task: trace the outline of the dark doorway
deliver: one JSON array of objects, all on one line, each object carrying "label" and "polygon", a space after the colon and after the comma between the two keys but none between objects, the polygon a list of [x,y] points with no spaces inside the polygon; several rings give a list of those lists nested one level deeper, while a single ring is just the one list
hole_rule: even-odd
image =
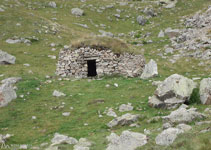
[{"label": "dark doorway", "polygon": [[89,60],[87,61],[88,69],[88,77],[93,77],[97,75],[96,68],[96,60]]}]

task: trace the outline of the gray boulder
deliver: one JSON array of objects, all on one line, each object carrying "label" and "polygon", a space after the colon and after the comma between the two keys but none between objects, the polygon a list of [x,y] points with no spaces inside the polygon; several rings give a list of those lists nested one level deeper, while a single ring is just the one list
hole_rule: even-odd
[{"label": "gray boulder", "polygon": [[8,103],[17,98],[17,96],[15,90],[14,90],[12,85],[10,84],[4,84],[0,85],[0,107],[3,107],[7,105]]},{"label": "gray boulder", "polygon": [[168,28],[165,30],[165,34],[170,38],[176,37],[180,35],[180,30],[178,29],[174,29]]},{"label": "gray boulder", "polygon": [[82,9],[78,8],[73,8],[71,11],[72,14],[76,16],[80,16],[84,15],[84,11]]},{"label": "gray boulder", "polygon": [[55,2],[53,1],[52,1],[48,3],[48,6],[54,8],[58,7],[57,6]]},{"label": "gray boulder", "polygon": [[147,144],[147,136],[143,134],[135,132],[131,132],[126,130],[125,132],[124,130],[120,136],[116,135],[118,134],[112,133],[108,136],[107,137],[108,142],[109,140],[109,144],[107,148],[105,149],[108,150],[135,150],[135,149],[144,145]]},{"label": "gray boulder", "polygon": [[69,137],[68,136],[57,133],[55,133],[55,134],[52,140],[51,139],[52,144],[50,145],[52,146],[60,144],[77,144],[78,142],[75,138]]},{"label": "gray boulder", "polygon": [[145,65],[142,75],[141,74],[141,79],[146,79],[157,76],[158,74],[158,70],[157,65],[155,61],[151,59],[149,63]]},{"label": "gray boulder", "polygon": [[188,123],[189,123],[197,119],[197,120],[202,119],[206,117],[205,115],[196,111],[196,108],[193,108],[187,109],[183,107],[181,107],[176,110],[171,112],[170,115],[162,117],[162,120],[163,118],[164,122],[168,122],[172,124]]},{"label": "gray boulder", "polygon": [[146,24],[147,20],[142,16],[138,16],[136,20],[137,20],[138,24],[143,26],[144,25]]},{"label": "gray boulder", "polygon": [[185,132],[186,132],[192,129],[192,127],[190,125],[184,124],[183,123],[176,126],[176,128],[183,130]]},{"label": "gray boulder", "polygon": [[165,130],[158,135],[155,140],[156,142],[156,144],[160,145],[167,146],[173,143],[177,137],[177,135],[183,133],[183,130],[176,128],[169,128]]},{"label": "gray boulder", "polygon": [[89,150],[89,147],[93,144],[85,138],[80,138],[78,142],[74,147],[74,150]]},{"label": "gray boulder", "polygon": [[5,79],[0,82],[3,84],[11,84],[12,85],[20,81],[22,78],[18,77],[11,77],[6,79]]},{"label": "gray boulder", "polygon": [[160,100],[164,101],[171,98],[175,97],[180,100],[188,101],[193,90],[196,86],[196,82],[195,84],[192,80],[185,77],[181,75],[175,74],[173,74],[164,80],[158,87],[155,92],[155,94]]},{"label": "gray boulder", "polygon": [[211,103],[211,78],[207,78],[203,79],[200,83],[200,99],[202,104],[210,105]]},{"label": "gray boulder", "polygon": [[129,125],[137,121],[138,121],[138,120],[140,116],[138,115],[133,115],[129,113],[125,114],[121,116],[114,119],[107,124],[107,126],[111,128],[118,125],[124,126],[125,125]]},{"label": "gray boulder", "polygon": [[119,110],[120,112],[131,111],[133,110],[133,105],[132,107],[131,103],[127,103],[129,104],[124,104],[120,105]]},{"label": "gray boulder", "polygon": [[54,89],[53,96],[56,97],[66,96],[67,95],[59,91],[55,90]]},{"label": "gray boulder", "polygon": [[9,54],[8,53],[1,50],[0,51],[0,65],[3,64],[15,64],[16,57],[13,56]]}]

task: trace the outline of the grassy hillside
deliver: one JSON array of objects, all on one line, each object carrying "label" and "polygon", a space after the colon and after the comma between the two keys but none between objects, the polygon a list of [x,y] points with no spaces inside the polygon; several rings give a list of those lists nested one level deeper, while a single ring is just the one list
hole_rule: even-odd
[{"label": "grassy hillside", "polygon": [[[0,13],[0,49],[9,53],[15,56],[17,60],[15,65],[0,65],[0,80],[13,76],[22,77],[22,81],[17,84],[18,89],[17,92],[18,98],[10,103],[7,107],[0,108],[0,134],[10,133],[15,135],[6,144],[26,144],[34,146],[38,146],[42,143],[48,142],[50,145],[50,141],[56,132],[70,136],[78,139],[82,137],[87,138],[95,143],[90,149],[97,150],[105,149],[107,144],[106,136],[112,132],[105,125],[114,118],[105,115],[101,118],[98,117],[98,112],[103,113],[107,107],[118,108],[119,104],[124,104],[130,102],[136,109],[130,113],[139,114],[142,116],[138,123],[140,124],[140,128],[128,127],[117,127],[112,130],[119,134],[126,129],[143,133],[144,129],[148,129],[152,132],[149,136],[149,143],[139,149],[159,150],[162,149],[183,149],[187,150],[192,149],[202,150],[209,149],[211,144],[210,136],[210,132],[203,133],[198,132],[210,125],[196,126],[193,125],[193,131],[180,135],[171,147],[163,147],[156,145],[154,140],[158,133],[157,128],[161,128],[162,124],[161,120],[150,124],[146,121],[155,116],[166,115],[171,111],[151,108],[147,105],[148,97],[152,95],[156,87],[151,84],[153,80],[163,80],[171,74],[176,73],[183,75],[190,78],[197,77],[210,77],[211,69],[209,60],[204,62],[208,64],[204,66],[199,66],[200,60],[193,58],[181,58],[174,64],[156,54],[164,52],[164,45],[170,45],[169,37],[159,38],[157,36],[160,30],[164,30],[169,27],[174,28],[182,28],[185,26],[179,21],[186,16],[192,15],[199,10],[203,11],[211,4],[210,0],[178,0],[176,8],[170,9],[165,9],[157,5],[154,0],[150,1],[129,1],[127,6],[121,6],[114,0],[89,0],[85,3],[75,0],[71,1],[63,0],[53,0],[57,3],[57,8],[52,8],[48,6],[49,0],[0,0],[0,6],[5,6],[5,11]],[[158,62],[159,76],[150,80],[142,80],[138,78],[110,77],[105,77],[101,80],[82,79],[78,80],[72,79],[61,79],[55,75],[57,59],[50,59],[48,55],[58,56],[60,50],[65,45],[69,45],[74,41],[90,35],[100,34],[99,30],[111,32],[116,36],[121,33],[127,35],[119,38],[126,43],[132,51],[143,54],[147,61],[152,58]],[[140,11],[151,5],[158,15],[149,19],[147,25],[141,27],[136,21],[137,15],[145,15]],[[34,36],[40,39],[29,45],[23,43],[9,44],[4,41],[15,36],[26,38]],[[76,17],[71,14],[71,9],[75,7],[81,8],[85,11],[85,15],[81,17]],[[56,98],[51,95],[55,89],[63,92],[68,96],[61,98]],[[98,13],[97,10],[114,2],[114,8],[104,9],[102,13]],[[116,8],[121,10],[121,18],[117,20],[113,15],[116,14]],[[210,106],[192,104],[201,111]],[[88,28],[84,28],[73,23],[87,24]],[[62,116],[62,112],[71,112],[69,117]],[[136,32],[134,37],[128,36],[131,31]],[[52,51],[51,43],[55,43],[55,51]],[[68,145],[64,145],[63,149],[72,149]],[[104,101],[104,103],[95,103],[99,99]],[[119,87],[115,88],[114,83],[118,83]],[[137,42],[143,44],[143,46],[137,46]],[[32,116],[36,116],[37,120],[32,120]],[[64,108],[57,108],[63,104],[64,102]],[[146,42],[150,40],[154,41],[151,44]],[[114,110],[119,115],[124,114]],[[30,64],[29,68],[23,64]],[[50,76],[50,79],[46,79],[46,75]],[[100,24],[104,24],[105,28],[100,26]],[[135,7],[130,7],[131,3]],[[125,17],[127,15],[131,16],[129,18]],[[24,95],[23,99],[19,95]],[[106,88],[107,83],[110,87]],[[109,15],[111,19],[107,19]],[[170,53],[167,57],[171,57]],[[70,107],[74,108],[72,111]]]}]

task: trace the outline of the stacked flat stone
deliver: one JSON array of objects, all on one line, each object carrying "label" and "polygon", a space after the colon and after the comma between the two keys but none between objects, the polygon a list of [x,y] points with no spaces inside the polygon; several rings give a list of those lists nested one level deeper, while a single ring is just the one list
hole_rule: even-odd
[{"label": "stacked flat stone", "polygon": [[74,50],[66,49],[61,50],[61,51],[59,55],[59,60],[57,66],[56,74],[65,77],[87,78],[88,70],[87,61],[90,60],[96,60],[96,68],[97,74],[98,76],[118,74],[129,77],[136,77],[141,75],[142,74],[145,63],[145,61],[142,55],[136,55],[127,53],[117,54],[115,53],[111,50],[107,49],[103,49],[99,50],[94,48],[86,47],[82,47]]}]

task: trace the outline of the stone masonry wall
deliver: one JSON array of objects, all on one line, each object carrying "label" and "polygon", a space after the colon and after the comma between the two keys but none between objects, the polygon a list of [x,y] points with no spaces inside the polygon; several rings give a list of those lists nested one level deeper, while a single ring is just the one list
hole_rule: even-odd
[{"label": "stone masonry wall", "polygon": [[84,48],[83,47],[75,50],[65,49],[60,52],[59,56],[59,60],[57,66],[56,74],[61,76],[64,77],[86,78],[87,76],[88,71],[87,60],[96,60],[96,68],[97,74],[98,76],[109,75],[118,74],[129,77],[135,77],[140,76],[143,70],[145,63],[145,61],[142,55],[135,55],[126,53],[120,54],[115,54],[110,50],[99,50],[88,47]]}]

